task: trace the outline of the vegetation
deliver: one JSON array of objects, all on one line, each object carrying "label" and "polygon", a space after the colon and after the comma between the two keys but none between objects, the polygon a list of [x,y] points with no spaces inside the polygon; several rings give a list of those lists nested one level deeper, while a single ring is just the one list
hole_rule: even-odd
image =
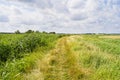
[{"label": "vegetation", "polygon": [[[44,51],[46,51],[52,48],[53,48],[55,40],[58,40],[56,39],[62,36],[60,34],[60,36],[56,34],[57,35],[49,34],[36,33],[33,33],[29,34],[0,34],[0,75],[1,73],[0,79],[7,80],[5,79],[13,80],[14,76],[21,72],[21,71],[25,71],[26,67],[30,67],[35,61],[33,60],[39,57],[36,56],[41,56],[41,53]],[[36,52],[33,56],[33,54],[35,51],[39,51],[40,52]]]},{"label": "vegetation", "polygon": [[49,32],[49,34],[57,34],[54,32]]},{"label": "vegetation", "polygon": [[[120,54],[119,49],[120,51],[120,44],[119,46],[120,42],[119,43],[120,39],[111,39],[105,38],[104,39],[98,38],[102,36],[96,35],[98,36],[94,35],[85,35],[87,36],[82,36],[84,37],[80,39],[80,38],[78,39],[79,43],[79,46],[74,49],[79,53],[79,57],[80,63],[83,67],[90,69],[91,72],[87,80],[119,80],[120,76]],[[118,36],[119,38],[119,35]]]},{"label": "vegetation", "polygon": [[18,30],[14,32],[17,34],[20,34],[20,31]]},{"label": "vegetation", "polygon": [[[32,80],[36,79],[41,80],[119,80],[120,76],[120,55],[115,53],[114,51],[110,53],[109,54],[109,49],[106,47],[104,50],[100,47],[105,45],[103,44],[99,45],[96,43],[95,43],[97,39],[98,44],[102,39],[99,38],[99,36],[93,35],[83,35],[79,36],[77,35],[75,36],[65,37],[58,40],[58,44],[57,42],[56,46],[57,47],[52,50],[45,56],[39,61],[36,63],[37,67],[33,69],[34,70],[27,74],[25,74],[24,79],[28,80]],[[113,43],[117,41],[112,39],[111,40]],[[112,48],[114,48],[114,46],[109,46]],[[38,72],[34,72],[35,69]],[[108,39],[103,40],[104,41]],[[118,46],[117,48],[119,48]],[[38,75],[35,75],[36,74]]]},{"label": "vegetation", "polygon": [[58,36],[53,35],[39,34],[26,34],[18,35],[12,34],[14,35],[4,35],[0,36],[3,37],[0,42],[0,59],[1,61],[5,61],[9,59],[19,58],[23,56],[25,54],[23,53],[33,52],[33,51],[36,47],[47,46],[51,43],[48,43],[54,39],[57,39]]},{"label": "vegetation", "polygon": [[95,34],[89,35],[90,34],[84,35],[75,35],[67,36],[63,37],[64,35],[40,33],[33,33],[29,34],[1,34],[0,37],[0,64],[1,62],[0,69],[0,79],[5,80],[119,80],[120,78],[120,39],[118,38],[105,37],[104,35],[93,35]]},{"label": "vegetation", "polygon": [[29,30],[24,33],[34,33],[34,31],[33,30]]}]

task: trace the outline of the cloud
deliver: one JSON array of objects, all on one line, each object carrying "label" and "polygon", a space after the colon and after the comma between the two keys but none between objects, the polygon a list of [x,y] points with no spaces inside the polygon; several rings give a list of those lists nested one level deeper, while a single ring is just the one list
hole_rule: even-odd
[{"label": "cloud", "polygon": [[71,14],[71,19],[75,21],[79,21],[84,20],[88,18],[87,15],[81,14],[73,14],[72,16]]},{"label": "cloud", "polygon": [[51,8],[52,7],[51,0],[15,0],[13,1],[18,1],[29,5],[33,7],[34,5],[34,7],[38,7],[42,9],[49,8]]},{"label": "cloud", "polygon": [[8,17],[4,15],[0,15],[0,22],[9,22],[9,18]]},{"label": "cloud", "polygon": [[0,13],[3,15],[0,15],[0,31],[3,30],[1,27],[8,28],[7,30],[14,31],[18,29],[22,31],[24,31],[28,29],[40,30],[40,31],[44,30],[49,31],[63,32],[72,33],[91,32],[119,32],[120,30],[120,22],[119,24],[120,18],[120,0],[0,0]]}]

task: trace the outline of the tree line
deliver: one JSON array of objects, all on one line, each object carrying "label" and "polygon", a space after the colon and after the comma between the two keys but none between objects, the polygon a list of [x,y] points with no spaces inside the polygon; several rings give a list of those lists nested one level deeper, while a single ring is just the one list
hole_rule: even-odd
[{"label": "tree line", "polygon": [[[25,33],[38,33],[51,34],[57,34],[54,32],[49,32],[49,33],[45,31],[42,32],[38,31],[31,30],[27,30]],[[18,30],[14,32],[16,33],[14,34],[20,34],[22,33]]]}]

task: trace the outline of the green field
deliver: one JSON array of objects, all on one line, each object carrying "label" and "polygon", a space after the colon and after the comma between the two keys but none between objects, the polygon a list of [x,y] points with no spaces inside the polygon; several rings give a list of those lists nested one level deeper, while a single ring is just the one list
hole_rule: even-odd
[{"label": "green field", "polygon": [[75,35],[65,36],[58,34],[49,34],[37,33],[34,33],[30,34],[0,34],[0,80],[120,80],[120,36],[118,35],[89,35]]}]

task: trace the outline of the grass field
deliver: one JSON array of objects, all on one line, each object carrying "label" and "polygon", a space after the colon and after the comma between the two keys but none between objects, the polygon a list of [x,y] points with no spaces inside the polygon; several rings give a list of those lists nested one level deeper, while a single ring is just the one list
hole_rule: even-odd
[{"label": "grass field", "polygon": [[43,52],[45,53],[49,50],[53,48],[56,40],[62,36],[62,35],[51,34],[35,33],[32,33],[28,34],[0,34],[0,79],[3,80],[12,80],[17,79],[17,80],[21,79],[22,72],[23,73],[29,72],[29,70],[33,68],[35,63],[37,59],[41,58],[42,55],[44,55]]},{"label": "grass field", "polygon": [[[60,35],[54,34],[53,35],[47,34],[32,34],[32,36],[27,34],[15,35],[16,34],[8,35],[4,34],[6,35],[0,35],[1,42],[0,47],[5,46],[5,47],[1,49],[0,56],[2,55],[1,59],[1,63],[0,74],[1,74],[0,79],[3,80],[120,80],[120,40],[119,35],[115,36],[91,35],[77,35],[65,36],[61,37]],[[17,43],[22,40],[26,39],[29,40],[22,43],[29,46],[27,48],[23,46],[22,50],[18,48],[21,44],[16,44],[16,41],[18,41]],[[9,49],[10,41],[7,40],[11,38],[12,43],[15,43],[14,46],[17,45],[17,50],[13,48],[7,53],[6,53]],[[10,56],[7,55],[9,54],[13,54],[15,55]],[[33,43],[35,44],[35,47],[32,47]],[[31,41],[27,44],[25,43],[29,41]],[[6,58],[5,60],[3,59]]]},{"label": "grass field", "polygon": [[112,35],[114,36],[111,35],[107,36],[109,35],[105,36],[99,36],[99,38],[104,38],[115,39],[120,39],[120,35]]}]

